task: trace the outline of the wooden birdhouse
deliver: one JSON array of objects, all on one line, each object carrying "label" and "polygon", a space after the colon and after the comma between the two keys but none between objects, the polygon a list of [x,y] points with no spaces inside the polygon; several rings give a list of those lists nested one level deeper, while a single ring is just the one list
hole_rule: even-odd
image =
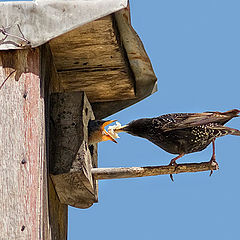
[{"label": "wooden birdhouse", "polygon": [[156,78],[143,44],[131,25],[128,0],[74,0],[70,1],[46,0],[32,1],[0,2],[0,104],[1,108],[0,121],[0,147],[1,165],[0,209],[1,217],[0,226],[1,232],[0,239],[60,239],[67,239],[67,205],[82,208],[88,208],[98,201],[98,180],[128,177],[136,177],[192,171],[205,171],[213,168],[208,163],[194,164],[179,164],[177,169],[173,166],[118,168],[98,169],[97,143],[89,144],[89,121],[105,118],[147,97],[156,91]]},{"label": "wooden birdhouse", "polygon": [[131,25],[129,8],[127,0],[77,1],[39,1],[30,2],[0,2],[0,75],[1,131],[1,170],[2,188],[0,196],[2,219],[0,226],[3,239],[66,239],[67,219],[67,205],[82,208],[87,208],[98,201],[98,187],[97,178],[93,176],[92,169],[97,169],[97,144],[88,145],[88,122],[92,119],[102,119],[127,107],[141,100],[156,91],[156,77],[142,43]]}]

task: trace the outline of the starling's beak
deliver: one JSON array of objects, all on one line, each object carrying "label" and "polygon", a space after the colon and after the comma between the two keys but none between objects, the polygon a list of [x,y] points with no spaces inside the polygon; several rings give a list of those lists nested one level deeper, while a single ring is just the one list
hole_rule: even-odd
[{"label": "starling's beak", "polygon": [[101,128],[102,136],[102,141],[105,141],[110,140],[116,143],[118,142],[114,139],[114,138],[109,132],[104,129],[106,126],[116,121],[117,120],[108,120],[110,121],[106,121],[102,124]]},{"label": "starling's beak", "polygon": [[126,131],[126,127],[129,125],[123,125],[125,126],[116,127],[114,130],[115,133],[125,132]]}]

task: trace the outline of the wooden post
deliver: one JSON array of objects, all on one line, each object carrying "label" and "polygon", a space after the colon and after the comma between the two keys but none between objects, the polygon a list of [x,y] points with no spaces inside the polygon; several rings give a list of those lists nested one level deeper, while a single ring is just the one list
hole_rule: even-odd
[{"label": "wooden post", "polygon": [[60,91],[62,90],[60,84],[55,66],[53,63],[53,59],[49,45],[47,44],[40,47],[41,53],[40,57],[41,63],[41,83],[42,91],[44,88],[45,109],[46,117],[45,115],[46,125],[46,150],[47,168],[45,171],[48,176],[45,181],[49,184],[45,187],[48,188],[48,194],[45,195],[45,202],[43,205],[49,211],[45,211],[46,217],[46,225],[50,225],[50,234],[47,239],[53,240],[54,239],[64,240],[67,239],[68,210],[68,206],[60,202],[55,189],[51,178],[49,172],[49,152],[50,134],[49,130],[50,120],[50,94],[53,92]]},{"label": "wooden post", "polygon": [[[0,121],[0,183],[0,239],[16,239],[33,240],[42,239],[46,240],[50,239],[66,239],[67,213],[67,206],[60,203],[54,189],[48,179],[48,173],[45,114],[47,100],[45,94],[48,90],[45,80],[49,74],[47,69],[51,69],[47,63],[48,59],[41,59],[44,55],[41,49],[34,49],[3,51],[0,52],[0,85],[3,84],[0,90],[0,104],[1,108]],[[61,227],[65,228],[60,230]]]}]

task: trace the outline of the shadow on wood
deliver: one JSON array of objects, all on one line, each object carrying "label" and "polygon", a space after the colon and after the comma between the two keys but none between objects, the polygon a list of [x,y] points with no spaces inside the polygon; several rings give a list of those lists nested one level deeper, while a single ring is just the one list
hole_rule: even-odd
[{"label": "shadow on wood", "polygon": [[97,182],[92,177],[91,170],[93,167],[97,167],[97,145],[94,145],[90,151],[88,144],[88,123],[90,119],[95,119],[90,105],[84,92],[72,92],[70,93],[55,93],[51,95],[50,114],[50,169],[51,177],[55,186],[56,191],[61,202],[79,208],[87,208],[97,201]]}]

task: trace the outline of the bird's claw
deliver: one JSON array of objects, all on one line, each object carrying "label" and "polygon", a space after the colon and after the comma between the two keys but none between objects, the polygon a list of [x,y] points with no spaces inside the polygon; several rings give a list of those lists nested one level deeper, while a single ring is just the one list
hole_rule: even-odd
[{"label": "bird's claw", "polygon": [[[215,155],[213,155],[209,162],[212,166],[217,166],[218,169],[218,164],[216,160]],[[210,172],[209,176],[211,177],[213,173],[213,170],[210,170]]]},{"label": "bird's claw", "polygon": [[[178,165],[175,161],[171,161],[169,165],[170,166],[175,166],[174,172],[176,172]],[[174,181],[173,174],[170,174],[170,178],[172,181],[173,183]]]},{"label": "bird's claw", "polygon": [[[179,154],[177,157],[176,157],[171,160],[169,164],[169,166],[175,166],[175,168],[174,172],[176,172],[178,165],[176,162],[176,160],[182,157],[183,155],[184,157],[184,153]],[[174,175],[170,174],[170,177],[172,181],[174,181],[173,176]]]}]

